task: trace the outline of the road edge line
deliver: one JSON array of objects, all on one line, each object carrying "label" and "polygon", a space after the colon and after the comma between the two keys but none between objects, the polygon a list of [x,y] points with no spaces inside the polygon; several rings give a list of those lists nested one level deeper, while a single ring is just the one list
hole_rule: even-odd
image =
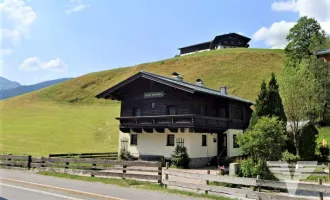
[{"label": "road edge line", "polygon": [[12,179],[8,178],[0,177],[0,180],[3,180],[11,182],[24,184],[28,185],[32,185],[43,188],[50,189],[72,193],[82,195],[101,198],[109,200],[126,200],[126,199],[104,195],[90,192],[86,192],[78,190],[72,189],[49,185],[37,183],[20,180]]}]

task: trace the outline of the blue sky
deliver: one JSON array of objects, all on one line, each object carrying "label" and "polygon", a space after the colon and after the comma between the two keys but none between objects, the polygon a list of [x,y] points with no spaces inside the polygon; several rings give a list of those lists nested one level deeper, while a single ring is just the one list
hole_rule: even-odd
[{"label": "blue sky", "polygon": [[[91,72],[127,66],[169,58],[178,53],[178,47],[213,39],[215,35],[232,32],[237,32],[252,38],[250,46],[254,48],[282,48],[285,44],[285,35],[301,15],[306,14],[320,19],[326,29],[330,23],[330,16],[318,16],[320,11],[312,11],[308,8],[302,9],[298,1],[245,0],[138,0],[5,0],[0,1],[0,8],[4,14],[1,20],[1,44],[0,75],[23,84],[31,84],[46,80],[64,77],[75,77]],[[319,0],[325,2],[330,11],[330,0]]]}]

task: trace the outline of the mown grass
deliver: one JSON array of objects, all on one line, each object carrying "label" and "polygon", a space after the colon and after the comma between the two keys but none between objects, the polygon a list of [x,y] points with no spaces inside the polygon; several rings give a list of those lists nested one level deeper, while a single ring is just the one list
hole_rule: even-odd
[{"label": "mown grass", "polygon": [[230,200],[230,198],[216,196],[214,195],[198,194],[193,192],[185,191],[174,189],[165,188],[164,185],[160,184],[139,181],[126,179],[101,178],[97,177],[90,177],[82,176],[67,174],[63,174],[51,172],[39,172],[39,174],[50,176],[53,176],[61,178],[66,178],[76,180],[86,181],[93,182],[100,182],[106,184],[110,184],[119,186],[124,187],[131,187],[149,190],[165,192],[175,194],[184,195],[193,197],[210,199],[219,200]]},{"label": "mown grass", "polygon": [[43,101],[21,104],[16,104],[9,101],[7,102],[0,102],[1,108],[0,121],[1,125],[0,138],[0,152],[4,153],[23,154],[29,154],[35,156],[47,156],[51,153],[55,153],[106,152],[117,151],[118,141],[118,123],[114,118],[119,115],[119,103],[114,103],[107,105],[83,105],[79,104],[71,105],[48,102],[41,102]]},{"label": "mown grass", "polygon": [[254,101],[259,91],[261,80],[269,79],[272,72],[279,74],[283,66],[283,51],[267,49],[225,49],[227,50],[205,52],[187,56],[173,58],[156,62],[142,64],[131,67],[121,68],[92,73],[37,91],[5,100],[0,101],[0,153],[29,154],[36,156],[46,156],[51,153],[80,153],[117,151],[118,139],[118,123],[114,118],[119,116],[120,103],[113,101],[95,98],[95,95],[142,70],[168,76],[174,71],[184,74],[184,80],[192,83],[198,78],[203,79],[207,87],[216,89],[227,84],[229,93]]}]

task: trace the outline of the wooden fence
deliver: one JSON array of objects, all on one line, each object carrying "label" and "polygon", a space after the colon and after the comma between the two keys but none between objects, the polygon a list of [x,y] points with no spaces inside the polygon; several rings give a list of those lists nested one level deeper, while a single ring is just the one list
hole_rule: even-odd
[{"label": "wooden fence", "polygon": [[136,161],[123,161],[106,159],[86,158],[37,158],[29,156],[20,156],[4,155],[0,155],[0,167],[5,168],[19,167],[29,169],[35,171],[47,171],[61,173],[65,173],[85,176],[98,177],[115,177],[125,179],[135,179],[144,181],[148,181],[161,183],[162,175],[162,162]]},{"label": "wooden fence", "polygon": [[[309,199],[304,197],[291,196],[286,193],[273,193],[269,191],[265,192],[264,188],[270,189],[302,191],[307,192],[318,192],[321,200],[323,199],[323,193],[330,194],[330,186],[322,185],[322,181],[320,185],[311,183],[293,182],[294,181],[289,182],[266,180],[251,178],[245,178],[228,176],[210,175],[209,169],[205,174],[184,172],[178,170],[168,169],[168,162],[166,168],[163,173],[165,174],[165,180],[163,180],[163,184],[167,187],[168,186],[173,186],[178,188],[182,188],[200,191],[202,191],[208,194],[210,193],[221,194],[233,195],[239,197],[255,199],[267,200],[272,199],[291,200],[300,199]],[[235,185],[235,188],[229,187],[220,186],[211,183],[216,183],[231,184]],[[195,182],[205,181],[205,184],[199,184]],[[187,179],[191,181],[184,181],[181,179]],[[170,179],[178,179],[179,176],[179,181]],[[192,179],[196,181],[190,180]]]},{"label": "wooden fence", "polygon": [[0,167],[3,168],[10,168],[17,167],[26,168],[30,168],[31,156],[24,156],[6,155],[0,155]]},{"label": "wooden fence", "polygon": [[98,158],[116,160],[118,159],[118,152],[106,152],[104,153],[80,153],[62,154],[49,154],[49,157],[54,157],[71,158],[75,157],[78,158]]},{"label": "wooden fence", "polygon": [[290,164],[283,162],[267,162],[267,165],[269,169],[277,178],[287,180],[299,180],[307,178],[309,176],[313,176],[324,177],[328,176],[330,179],[330,174],[329,172],[330,168],[330,164],[324,165],[325,164],[320,165],[317,165],[313,163]]}]

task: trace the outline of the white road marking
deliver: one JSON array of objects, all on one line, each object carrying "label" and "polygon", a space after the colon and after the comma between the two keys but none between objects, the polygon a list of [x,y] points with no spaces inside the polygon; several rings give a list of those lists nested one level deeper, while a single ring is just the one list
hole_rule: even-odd
[{"label": "white road marking", "polygon": [[95,193],[85,192],[77,190],[65,188],[49,185],[42,184],[31,182],[19,180],[13,179],[8,178],[0,177],[0,180],[9,181],[11,182],[24,184],[33,185],[38,187],[54,189],[55,190],[64,191],[81,195],[83,195],[100,198],[110,200],[125,200],[125,199],[114,197],[109,196],[105,195],[97,194]]},{"label": "white road marking", "polygon": [[72,200],[82,200],[84,199],[80,199],[68,196],[57,194],[49,192],[39,190],[31,189],[23,187],[19,187],[19,186],[12,185],[1,183],[0,184],[0,185],[13,188],[29,191],[39,193],[48,195],[62,198]]}]

